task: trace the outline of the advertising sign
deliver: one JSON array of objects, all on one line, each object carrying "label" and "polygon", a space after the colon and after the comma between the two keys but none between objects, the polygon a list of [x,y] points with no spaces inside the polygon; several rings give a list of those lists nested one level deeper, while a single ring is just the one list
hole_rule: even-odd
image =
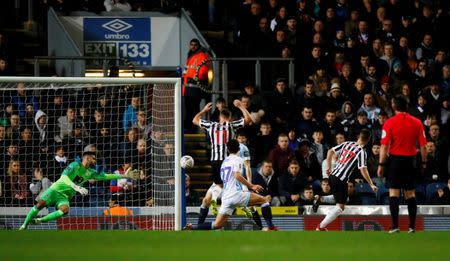
[{"label": "advertising sign", "polygon": [[84,18],[83,22],[84,50],[84,55],[89,56],[101,56],[123,58],[129,62],[139,66],[151,66],[151,22],[150,18]]}]

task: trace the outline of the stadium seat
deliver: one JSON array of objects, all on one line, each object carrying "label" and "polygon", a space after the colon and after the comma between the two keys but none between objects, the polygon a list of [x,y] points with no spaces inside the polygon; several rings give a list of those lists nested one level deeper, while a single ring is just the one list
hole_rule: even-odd
[{"label": "stadium seat", "polygon": [[444,183],[435,182],[437,183],[432,183],[427,185],[426,188],[426,200],[427,204],[431,204],[432,198],[434,193],[436,193],[438,189],[446,187],[446,184]]},{"label": "stadium seat", "polygon": [[356,190],[359,195],[360,195],[361,199],[363,205],[375,205],[377,204],[377,200],[376,193],[374,193],[368,183],[357,183],[356,186]]},{"label": "stadium seat", "polygon": [[417,185],[415,189],[415,193],[417,202],[417,204],[421,205],[425,204],[426,200],[426,190],[424,185]]},{"label": "stadium seat", "polygon": [[381,205],[389,205],[389,191],[383,183],[382,183],[378,186],[378,190],[376,195],[377,199],[377,203]]}]

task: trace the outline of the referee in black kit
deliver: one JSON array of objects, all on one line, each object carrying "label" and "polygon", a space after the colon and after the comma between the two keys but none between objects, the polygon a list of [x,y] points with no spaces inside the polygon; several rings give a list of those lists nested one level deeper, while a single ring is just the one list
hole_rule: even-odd
[{"label": "referee in black kit", "polygon": [[414,233],[416,220],[417,208],[417,204],[415,196],[415,186],[414,181],[419,169],[416,165],[417,143],[420,145],[421,163],[423,169],[426,165],[426,150],[425,152],[426,139],[423,126],[420,120],[407,113],[407,101],[402,97],[398,96],[391,99],[391,105],[395,115],[386,121],[383,126],[382,131],[381,145],[379,161],[379,166],[377,172],[378,176],[382,178],[385,168],[387,168],[387,177],[389,189],[390,203],[390,208],[392,223],[390,233],[397,233],[400,231],[398,225],[400,189],[404,189],[404,192],[408,208],[409,220],[409,228],[408,233]]}]

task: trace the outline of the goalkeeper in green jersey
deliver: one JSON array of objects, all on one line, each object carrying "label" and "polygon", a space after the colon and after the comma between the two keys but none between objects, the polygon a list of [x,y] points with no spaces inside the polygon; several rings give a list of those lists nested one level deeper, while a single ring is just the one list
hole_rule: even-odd
[{"label": "goalkeeper in green jersey", "polygon": [[[83,153],[82,159],[82,163],[75,161],[68,165],[62,173],[60,178],[37,199],[37,202],[28,214],[20,230],[25,230],[29,224],[38,224],[43,222],[47,222],[55,220],[69,213],[69,201],[75,194],[77,192],[84,196],[88,194],[88,190],[82,187],[82,185],[91,179],[98,180],[112,180],[126,178],[137,179],[139,175],[139,171],[129,168],[123,175],[119,174],[108,174],[96,172],[92,167],[95,166],[96,160],[96,153],[88,151]],[[54,206],[57,210],[41,218],[35,218],[42,208]]]}]

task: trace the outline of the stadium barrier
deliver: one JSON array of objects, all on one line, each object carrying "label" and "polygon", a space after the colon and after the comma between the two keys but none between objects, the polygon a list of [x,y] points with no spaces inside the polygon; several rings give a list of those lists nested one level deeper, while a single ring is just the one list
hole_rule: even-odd
[{"label": "stadium barrier", "polygon": [[[116,229],[127,230],[134,230],[147,229],[155,225],[153,221],[155,214],[163,216],[165,212],[164,208],[144,207],[135,207],[129,208],[133,214],[129,216],[104,216],[105,208],[99,207],[83,208],[75,207],[70,210],[69,216],[47,224],[43,226],[30,226],[30,229],[75,230],[112,230]],[[342,231],[387,231],[390,227],[389,206],[347,206],[343,215],[328,226],[329,230]],[[282,230],[314,230],[323,217],[333,206],[321,206],[317,213],[312,213],[311,206],[307,206],[302,210],[295,207],[273,207],[274,218],[272,222]],[[450,231],[450,206],[436,206],[422,205],[418,207],[417,231]],[[22,223],[28,209],[20,207],[11,207],[7,208],[0,208],[0,213],[4,214],[0,218],[0,229],[17,229]],[[226,225],[224,230],[257,230],[256,225],[249,219],[237,212],[237,215],[232,216]],[[407,230],[408,226],[407,206],[400,206],[400,230]],[[199,207],[187,207],[187,223],[197,223]],[[213,221],[215,216],[208,216],[207,221]],[[43,210],[40,214],[46,215],[48,210]],[[171,213],[168,208],[166,213]]]}]

